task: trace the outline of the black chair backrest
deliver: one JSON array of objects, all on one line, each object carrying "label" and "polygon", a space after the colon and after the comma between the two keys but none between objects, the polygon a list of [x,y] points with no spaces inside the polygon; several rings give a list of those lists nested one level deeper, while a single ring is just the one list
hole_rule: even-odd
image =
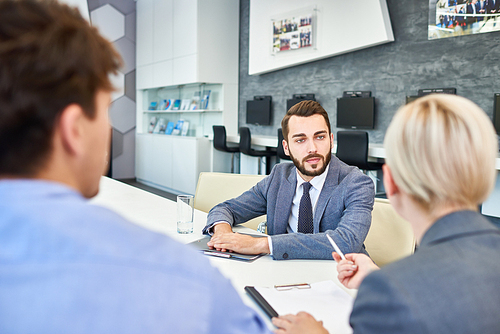
[{"label": "black chair backrest", "polygon": [[240,152],[247,155],[253,155],[253,153],[251,147],[251,136],[250,129],[247,127],[240,127],[239,130],[240,139],[239,146]]},{"label": "black chair backrest", "polygon": [[218,125],[214,125],[213,128],[214,136],[213,140],[214,148],[219,151],[228,152],[232,153],[239,152],[239,148],[237,147],[228,147],[227,144],[227,138],[225,126]]},{"label": "black chair backrest", "polygon": [[280,159],[285,160],[291,160],[291,158],[289,156],[285,154],[283,147],[283,141],[284,137],[283,135],[282,128],[278,128],[277,133],[278,131],[278,139],[277,154]]},{"label": "black chair backrest", "polygon": [[337,131],[337,150],[336,155],[340,160],[349,165],[356,166],[361,169],[370,169],[368,162],[368,145],[369,141],[367,132],[361,131]]},{"label": "black chair backrest", "polygon": [[215,125],[213,127],[214,136],[213,140],[214,148],[221,151],[226,151],[226,131],[225,126]]}]

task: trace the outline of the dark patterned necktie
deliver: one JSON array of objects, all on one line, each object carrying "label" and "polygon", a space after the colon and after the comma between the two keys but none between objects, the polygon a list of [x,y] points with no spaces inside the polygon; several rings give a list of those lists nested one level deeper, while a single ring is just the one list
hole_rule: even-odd
[{"label": "dark patterned necktie", "polygon": [[298,228],[298,232],[303,233],[309,233],[309,234],[313,233],[313,217],[312,206],[310,197],[309,192],[311,185],[308,181],[302,184],[303,188],[303,194],[299,206]]}]

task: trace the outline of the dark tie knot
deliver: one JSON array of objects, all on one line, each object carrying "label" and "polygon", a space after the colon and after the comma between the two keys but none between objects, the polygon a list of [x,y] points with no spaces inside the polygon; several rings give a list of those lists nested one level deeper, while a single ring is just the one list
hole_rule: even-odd
[{"label": "dark tie knot", "polygon": [[309,191],[312,186],[309,182],[305,182],[301,185],[303,185],[303,191],[305,192],[309,192]]}]

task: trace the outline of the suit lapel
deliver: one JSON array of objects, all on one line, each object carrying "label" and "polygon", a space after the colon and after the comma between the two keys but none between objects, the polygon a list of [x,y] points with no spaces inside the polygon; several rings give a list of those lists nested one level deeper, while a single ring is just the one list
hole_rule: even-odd
[{"label": "suit lapel", "polygon": [[314,233],[319,233],[320,223],[327,205],[330,199],[334,189],[338,186],[339,172],[340,164],[339,166],[338,159],[334,156],[332,156],[327,175],[322,190],[320,194],[316,205],[313,223],[314,225]]},{"label": "suit lapel", "polygon": [[291,168],[289,172],[284,181],[279,188],[278,195],[276,202],[276,211],[275,218],[274,231],[269,231],[273,234],[283,234],[287,233],[287,227],[294,195],[295,195],[296,185],[296,181],[297,183],[295,168]]}]

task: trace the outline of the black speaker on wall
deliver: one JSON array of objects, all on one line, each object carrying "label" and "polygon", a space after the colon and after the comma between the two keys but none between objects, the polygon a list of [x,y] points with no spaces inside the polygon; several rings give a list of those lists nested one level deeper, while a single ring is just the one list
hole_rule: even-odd
[{"label": "black speaker on wall", "polygon": [[406,104],[408,104],[412,102],[418,98],[420,97],[418,96],[406,96]]},{"label": "black speaker on wall", "polygon": [[271,118],[272,100],[272,96],[254,96],[254,100],[247,100],[246,121],[247,124],[264,125],[271,125]]},{"label": "black speaker on wall", "polygon": [[456,88],[435,88],[431,89],[419,89],[418,92],[418,96],[423,96],[435,93],[448,94],[455,94],[456,96]]},{"label": "black speaker on wall", "polygon": [[315,94],[293,94],[292,97],[292,99],[288,99],[287,102],[287,111],[296,104],[303,101],[309,100],[316,101],[315,96]]},{"label": "black speaker on wall", "polygon": [[337,98],[337,121],[336,128],[361,129],[374,129],[375,101],[375,97],[357,97],[353,98]]}]

